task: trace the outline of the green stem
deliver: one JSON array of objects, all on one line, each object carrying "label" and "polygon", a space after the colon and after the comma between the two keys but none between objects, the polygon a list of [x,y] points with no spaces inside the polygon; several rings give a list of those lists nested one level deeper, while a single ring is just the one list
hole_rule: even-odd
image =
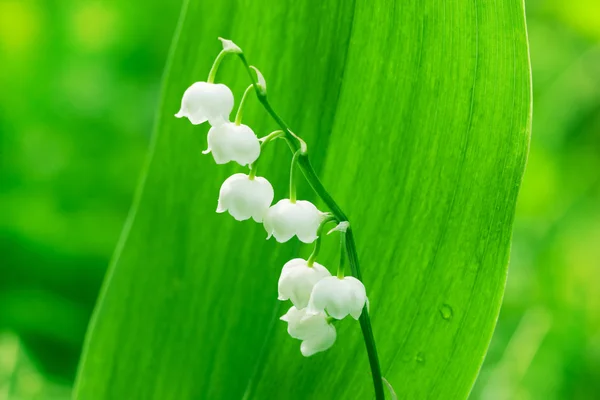
[{"label": "green stem", "polygon": [[271,141],[278,138],[283,137],[285,136],[285,132],[281,130],[276,130],[264,137],[259,139],[260,142],[261,140],[261,148]]},{"label": "green stem", "polygon": [[209,72],[209,74],[207,79],[207,83],[213,83],[220,64],[222,60],[229,52],[225,50],[222,50],[217,56]]},{"label": "green stem", "polygon": [[345,240],[346,236],[346,232],[340,232],[340,260],[338,266],[337,275],[338,279],[344,279],[345,261],[346,245]]},{"label": "green stem", "polygon": [[301,151],[297,150],[293,155],[291,163],[290,172],[289,193],[289,197],[290,201],[292,204],[296,202],[296,192],[295,171],[295,167],[296,165]]},{"label": "green stem", "polygon": [[322,221],[317,230],[317,240],[316,238],[313,251],[307,261],[307,266],[312,267],[320,251],[321,244],[321,240],[323,235],[324,228],[329,222],[336,221],[336,217],[331,214]]},{"label": "green stem", "polygon": [[249,92],[251,90],[255,87],[251,83],[246,89],[243,95],[238,108],[235,119],[235,125],[239,126],[241,123],[243,112],[243,108],[245,104],[246,99]]},{"label": "green stem", "polygon": [[[376,397],[377,400],[385,400],[382,376],[373,332],[368,310],[366,303],[359,319],[359,321],[364,339],[371,368]],[[352,275],[362,282],[362,277],[359,265],[358,256],[354,239],[351,227],[348,227],[346,233],[346,247],[348,255],[350,268]]]},{"label": "green stem", "polygon": [[282,130],[278,130],[271,133],[265,137],[261,139],[260,152],[259,158],[252,164],[250,168],[249,179],[252,180],[255,178],[257,170],[257,164],[263,154],[263,150],[266,145],[273,140],[285,136],[284,132]]},{"label": "green stem", "polygon": [[[383,381],[372,328],[367,308],[365,306],[359,320],[370,364],[374,387],[376,400],[385,400]],[[315,192],[323,201],[331,211],[338,221],[349,221],[344,213],[327,191],[318,177],[309,160],[306,152],[299,155],[298,164],[305,177]],[[285,123],[273,109],[268,101],[266,94],[261,94],[257,87],[252,71],[244,55],[238,54],[247,71],[252,83],[255,87],[255,92],[259,100],[266,110],[285,133],[285,137],[292,152],[295,153],[300,149],[301,143]],[[346,247],[348,254],[349,263],[353,276],[362,281],[357,252],[351,228],[349,227],[346,232]]]}]

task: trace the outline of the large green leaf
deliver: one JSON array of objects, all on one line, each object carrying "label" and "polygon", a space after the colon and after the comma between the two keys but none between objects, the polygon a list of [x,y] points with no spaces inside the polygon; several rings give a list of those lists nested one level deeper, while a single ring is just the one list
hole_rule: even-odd
[{"label": "large green leaf", "polygon": [[[278,318],[287,306],[276,302],[276,283],[282,264],[293,256],[306,256],[311,249],[296,242],[280,245],[266,240],[263,226],[250,222],[238,223],[227,215],[214,213],[220,183],[240,167],[215,165],[210,156],[201,156],[207,129],[173,118],[185,87],[197,80],[204,80],[219,48],[217,35],[234,39],[267,78],[271,102],[292,128],[308,142],[312,161],[330,192],[350,217],[357,241],[383,373],[402,398],[466,398],[486,352],[500,306],[505,280],[515,202],[526,158],[530,120],[530,80],[523,6],[520,0],[393,1],[385,0],[328,1],[314,0],[292,2],[228,0],[217,2],[194,0],[186,3],[167,72],[162,102],[145,177],[105,283],[88,336],[75,395],[77,399],[360,399],[373,397],[370,371],[358,323],[347,320],[338,325],[338,340],[332,349],[305,360],[299,353],[299,342],[290,338]],[[259,174],[267,176],[276,188],[276,198],[286,195],[290,154],[281,142],[268,147]],[[234,56],[224,62],[217,80],[228,83],[239,96],[249,79]],[[244,119],[261,136],[277,128],[256,101],[250,101]],[[323,262],[333,267],[337,242],[327,238]],[[316,200],[306,185],[300,187],[298,196]]]}]

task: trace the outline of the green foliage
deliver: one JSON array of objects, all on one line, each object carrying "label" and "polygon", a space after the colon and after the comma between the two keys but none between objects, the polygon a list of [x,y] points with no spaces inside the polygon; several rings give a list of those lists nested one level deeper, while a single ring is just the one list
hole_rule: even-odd
[{"label": "green foliage", "polygon": [[[233,38],[266,76],[272,103],[295,131],[308,142],[311,157],[324,183],[349,216],[355,231],[384,375],[404,398],[462,398],[468,395],[491,337],[503,292],[514,209],[527,149],[531,99],[523,8],[519,1],[477,2],[458,1],[441,8],[436,2],[391,4],[382,1],[324,2],[316,1],[285,3],[265,1],[250,7],[242,2],[207,3],[195,1],[186,4],[167,75],[151,153],[140,191],[114,257],[91,328],[75,394],[77,399],[286,398],[368,398],[373,394],[367,361],[358,324],[342,321],[336,345],[327,352],[304,360],[278,319],[285,307],[276,301],[276,281],[283,262],[298,254],[308,255],[310,247],[266,241],[263,227],[252,222],[240,223],[214,212],[219,185],[236,167],[219,167],[199,153],[205,145],[206,127],[196,127],[173,117],[184,89],[195,80],[203,80],[218,49],[217,35]],[[261,164],[261,171],[274,183],[277,198],[285,194],[289,155],[279,146]],[[227,59],[217,79],[230,84],[238,95],[249,82],[237,60]],[[261,136],[277,128],[258,105],[249,104],[244,118]],[[299,197],[314,199],[306,185],[299,189]]]},{"label": "green foliage", "polygon": [[[0,192],[0,399],[66,399],[86,326],[102,276],[131,202],[131,196],[146,146],[158,93],[158,83],[180,6],[178,2],[103,1],[63,2],[4,0],[0,2]],[[532,149],[518,202],[507,287],[495,336],[470,399],[591,399],[600,392],[600,353],[596,350],[600,319],[600,303],[597,293],[600,228],[598,177],[600,166],[600,83],[599,79],[600,3],[595,0],[527,0],[527,16],[534,82],[534,119]],[[279,109],[288,91],[276,91],[274,105]],[[286,344],[296,346],[298,342],[286,337]],[[276,167],[286,168],[287,156]],[[324,245],[335,252],[336,242]],[[334,268],[335,258],[325,259]],[[213,46],[207,57],[215,56]],[[206,38],[208,46],[215,38]]]},{"label": "green foliage", "polygon": [[[0,336],[19,337],[18,346],[28,356],[29,368],[18,368],[23,374],[22,383],[12,387],[10,395],[20,399],[48,398],[46,381],[56,381],[68,388],[72,385],[86,329],[106,268],[131,202],[131,196],[146,149],[159,89],[159,81],[176,21],[179,6],[158,2],[132,7],[130,3],[114,1],[66,2],[3,0],[0,4],[0,183]],[[13,345],[0,346],[0,363],[8,359]],[[10,381],[0,368],[0,399],[4,399],[4,382]],[[159,14],[162,23],[154,24]],[[31,370],[39,375],[33,380]]]}]

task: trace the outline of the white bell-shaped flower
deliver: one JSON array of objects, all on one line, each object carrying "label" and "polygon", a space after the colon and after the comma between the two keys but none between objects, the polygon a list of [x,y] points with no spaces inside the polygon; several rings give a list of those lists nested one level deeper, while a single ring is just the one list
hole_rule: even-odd
[{"label": "white bell-shaped flower", "polygon": [[256,222],[262,222],[264,216],[272,202],[274,197],[274,191],[272,186],[269,181],[262,177],[255,177],[251,180],[249,176],[242,173],[238,173],[231,176],[225,180],[220,189],[217,212],[221,213],[228,211],[236,220],[241,221],[246,220],[252,217]]},{"label": "white bell-shaped flower", "polygon": [[179,112],[174,115],[178,118],[187,117],[193,125],[197,125],[208,121],[213,126],[217,126],[228,121],[234,104],[234,99],[232,91],[225,84],[217,84],[205,82],[196,82],[189,87],[184,93]]},{"label": "white bell-shaped flower", "polygon": [[335,275],[330,277],[326,277],[317,282],[313,288],[310,298],[308,308],[308,313],[319,313],[325,311],[332,317],[339,320],[350,314],[355,320],[359,318],[365,305],[368,301],[365,288],[361,281],[351,276],[347,276],[340,279]]},{"label": "white bell-shaped flower", "polygon": [[306,358],[316,353],[324,351],[330,348],[334,343],[336,339],[336,328],[329,322],[326,313],[307,314],[305,309],[298,309],[292,306],[285,315],[283,315],[280,319],[288,323],[288,332],[290,336],[296,339],[302,340],[301,347],[301,352]]},{"label": "white bell-shaped flower", "polygon": [[228,122],[221,125],[211,127],[208,133],[208,148],[203,153],[212,153],[216,164],[223,164],[234,161],[243,166],[251,164],[256,161],[260,154],[260,143],[257,137],[250,127],[242,124],[238,125],[232,122]]},{"label": "white bell-shaped flower", "polygon": [[318,227],[327,215],[327,214],[320,211],[310,201],[299,200],[293,203],[288,199],[282,199],[270,208],[264,218],[264,226],[268,234],[267,240],[272,236],[280,243],[286,242],[296,235],[300,241],[307,243],[311,243],[316,240]]},{"label": "white bell-shaped flower", "polygon": [[323,266],[315,262],[310,267],[305,259],[297,258],[289,261],[284,265],[278,283],[278,291],[279,295],[278,299],[284,301],[289,299],[297,309],[304,309],[307,305],[314,285],[320,280],[325,277],[331,276],[330,272]]}]

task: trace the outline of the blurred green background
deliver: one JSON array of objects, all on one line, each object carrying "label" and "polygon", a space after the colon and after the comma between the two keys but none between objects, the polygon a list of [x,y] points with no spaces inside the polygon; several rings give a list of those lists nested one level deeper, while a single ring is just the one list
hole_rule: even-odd
[{"label": "blurred green background", "polygon": [[[159,93],[161,75],[179,11],[179,2],[0,0],[0,399],[68,399],[87,323],[105,270],[127,214],[148,142]],[[531,151],[518,206],[508,283],[500,318],[490,351],[471,397],[477,399],[600,399],[600,129],[600,3],[596,0],[529,0],[527,5],[534,88],[534,113]]]}]

